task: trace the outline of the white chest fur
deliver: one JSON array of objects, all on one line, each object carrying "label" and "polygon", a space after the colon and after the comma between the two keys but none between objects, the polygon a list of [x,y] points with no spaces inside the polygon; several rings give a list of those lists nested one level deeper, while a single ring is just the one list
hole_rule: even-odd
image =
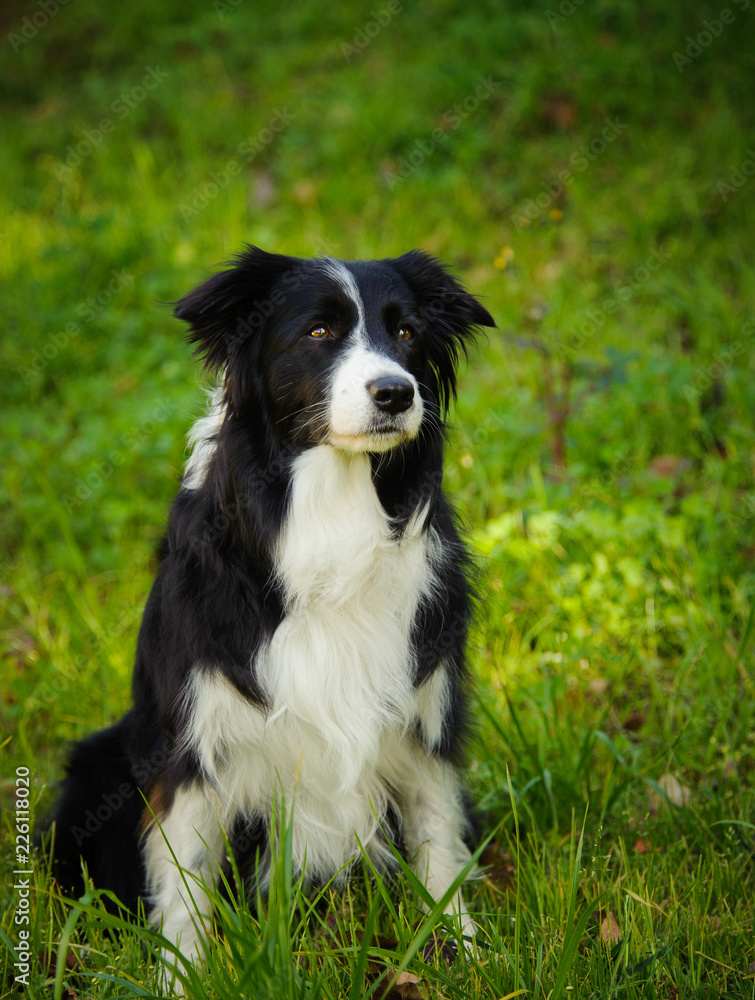
[{"label": "white chest fur", "polygon": [[269,813],[276,795],[294,803],[294,855],[300,866],[306,851],[308,869],[326,877],[356,854],[355,832],[364,845],[378,850],[377,821],[386,808],[390,786],[405,775],[411,751],[405,732],[418,719],[426,730],[438,728],[446,695],[445,676],[441,671],[418,692],[414,691],[410,630],[420,597],[434,586],[435,541],[416,517],[400,540],[394,539],[373,485],[368,457],[321,446],[306,451],[295,463],[289,507],[276,556],[277,571],[286,596],[286,615],[269,644],[261,650],[255,668],[270,708],[264,712],[248,703],[215,670],[194,672],[192,739],[207,772],[214,778],[227,818],[237,811]]},{"label": "white chest fur", "polygon": [[277,632],[262,663],[261,678],[278,711],[289,711],[312,726],[346,758],[376,755],[378,737],[388,726],[405,724],[412,691],[412,667],[409,634],[419,598],[432,584],[433,573],[425,535],[414,524],[400,541],[394,539],[371,480],[370,463],[365,455],[351,455],[324,445],[302,454],[294,470],[290,508],[279,547],[277,564],[288,602],[286,617]]}]

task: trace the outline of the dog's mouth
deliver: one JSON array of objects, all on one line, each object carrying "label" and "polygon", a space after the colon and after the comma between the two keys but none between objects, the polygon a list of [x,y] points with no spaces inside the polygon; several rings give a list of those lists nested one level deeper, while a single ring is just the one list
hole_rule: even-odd
[{"label": "dog's mouth", "polygon": [[380,435],[391,434],[403,434],[408,436],[406,430],[399,426],[392,424],[385,424],[374,428],[369,432]]},{"label": "dog's mouth", "polygon": [[328,443],[343,450],[363,452],[386,452],[409,441],[416,435],[404,427],[391,423],[386,423],[360,432],[350,433],[341,433],[331,430],[328,436]]}]

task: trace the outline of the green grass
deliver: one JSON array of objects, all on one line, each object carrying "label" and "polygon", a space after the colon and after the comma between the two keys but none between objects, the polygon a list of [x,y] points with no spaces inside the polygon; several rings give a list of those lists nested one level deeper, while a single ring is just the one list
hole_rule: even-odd
[{"label": "green grass", "polygon": [[[755,991],[754,597],[755,513],[755,214],[752,14],[744,0],[731,4],[734,21],[704,45],[695,41],[722,9],[695,2],[612,3],[570,4],[403,2],[362,50],[380,5],[189,1],[104,5],[72,0],[23,45],[15,37],[40,6],[8,3],[2,11],[0,245],[3,309],[1,482],[2,704],[2,941],[17,943],[13,800],[15,768],[29,767],[35,818],[50,808],[67,744],[118,717],[127,705],[136,630],[153,571],[152,558],[183,463],[184,436],[205,399],[182,332],[163,303],[176,299],[246,241],[295,255],[386,256],[420,246],[448,261],[499,320],[463,372],[445,473],[479,555],[481,610],[469,651],[476,676],[479,726],[470,746],[468,784],[492,845],[468,891],[481,928],[477,954],[425,959],[424,940],[439,923],[408,874],[388,884],[365,871],[348,889],[313,898],[293,883],[282,855],[272,898],[256,913],[221,903],[206,977],[188,972],[192,997],[365,997],[385,971],[405,966],[441,997],[753,998]],[[30,903],[30,997],[163,995],[155,965],[156,933],[142,926],[113,939],[96,894],[71,905],[56,897],[37,859]],[[13,958],[3,948],[0,998],[13,992]],[[64,160],[89,135],[92,149]]]}]

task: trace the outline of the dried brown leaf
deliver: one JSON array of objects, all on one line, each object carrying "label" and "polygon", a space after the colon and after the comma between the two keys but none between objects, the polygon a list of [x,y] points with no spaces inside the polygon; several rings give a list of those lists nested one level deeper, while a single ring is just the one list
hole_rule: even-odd
[{"label": "dried brown leaf", "polygon": [[661,478],[671,478],[688,470],[691,466],[691,462],[689,458],[682,456],[671,454],[665,454],[656,457],[650,462],[649,467],[650,471],[655,475]]},{"label": "dried brown leaf", "polygon": [[630,732],[636,732],[643,728],[646,722],[646,715],[640,710],[635,708],[630,711],[623,723],[623,730]]},{"label": "dried brown leaf", "polygon": [[617,919],[610,910],[604,917],[600,925],[600,935],[601,939],[605,945],[610,946],[620,941],[622,937],[622,931]]},{"label": "dried brown leaf", "polygon": [[588,684],[588,694],[596,698],[602,697],[607,691],[609,687],[609,683],[607,679],[603,678],[595,678]]},{"label": "dried brown leaf", "polygon": [[651,814],[655,816],[672,806],[682,807],[689,804],[692,798],[692,793],[690,789],[679,782],[675,775],[665,774],[658,781],[658,786],[663,794],[660,794],[653,789],[649,794],[648,803]]},{"label": "dried brown leaf", "polygon": [[550,128],[556,128],[562,130],[571,130],[577,123],[577,110],[575,102],[571,95],[552,93],[544,96],[541,101],[541,113],[545,123]]},{"label": "dried brown leaf", "polygon": [[504,891],[513,887],[515,880],[515,864],[511,855],[503,849],[500,843],[492,840],[487,846],[480,857],[479,864],[484,871],[485,877],[495,888]]},{"label": "dried brown leaf", "polygon": [[418,979],[415,975],[408,972],[403,972],[392,982],[396,970],[390,970],[382,978],[374,995],[377,1000],[427,1000],[429,993],[426,981]]},{"label": "dried brown leaf", "polygon": [[[398,942],[393,938],[383,935],[376,935],[373,939],[373,945],[377,948],[386,952],[396,952],[398,948]],[[367,974],[374,979],[381,975],[385,967],[384,959],[369,957],[367,964]],[[357,932],[358,941],[363,941],[363,936],[361,932]]]},{"label": "dried brown leaf", "polygon": [[[54,951],[49,957],[46,953],[40,952],[37,957],[42,968],[46,968],[48,976],[55,977],[57,962],[57,955]],[[65,964],[66,970],[72,970],[80,965],[80,960],[74,952],[69,951],[66,953]]]}]

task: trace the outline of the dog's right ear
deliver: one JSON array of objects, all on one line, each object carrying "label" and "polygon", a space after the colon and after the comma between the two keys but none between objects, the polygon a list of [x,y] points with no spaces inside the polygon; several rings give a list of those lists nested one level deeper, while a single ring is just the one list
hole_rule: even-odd
[{"label": "dog's right ear", "polygon": [[474,342],[477,327],[495,327],[496,323],[486,308],[465,289],[443,264],[423,251],[414,250],[387,262],[401,275],[416,297],[419,316],[425,321],[427,350],[442,411],[445,412],[456,393],[456,367],[461,353],[466,354],[467,344]]},{"label": "dog's right ear", "polygon": [[189,323],[190,331],[187,338],[195,347],[195,353],[204,358],[205,368],[216,371],[225,367],[238,351],[258,333],[268,316],[274,311],[273,290],[280,278],[294,269],[298,262],[296,258],[266,252],[248,244],[244,250],[231,259],[231,269],[216,274],[175,303],[174,316]]}]

